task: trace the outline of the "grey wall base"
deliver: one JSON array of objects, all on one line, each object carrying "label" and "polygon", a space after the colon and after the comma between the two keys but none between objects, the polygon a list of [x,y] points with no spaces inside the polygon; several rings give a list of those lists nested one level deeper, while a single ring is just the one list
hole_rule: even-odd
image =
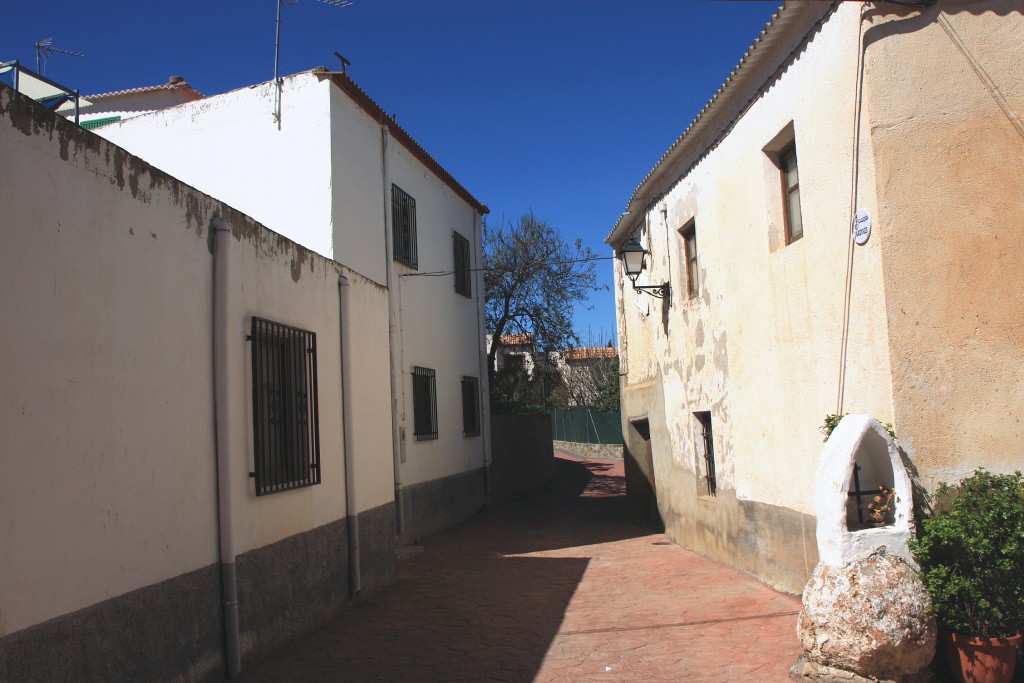
[{"label": "grey wall base", "polygon": [[156,584],[145,587],[0,638],[0,681],[7,683],[50,683],[56,681],[216,681],[224,679],[219,565],[212,565]]},{"label": "grey wall base", "polygon": [[240,645],[243,671],[283,644],[325,622],[348,601],[349,587],[347,559],[347,525],[345,520],[340,520],[239,556],[236,561],[239,600]]},{"label": "grey wall base", "polygon": [[394,581],[396,562],[395,555],[397,534],[395,506],[392,502],[359,514],[360,559],[361,571],[361,596],[368,596],[390,585]]},{"label": "grey wall base", "polygon": [[[0,638],[0,683],[107,682],[221,681],[225,679],[219,564],[215,564],[118,596]],[[328,621],[349,605],[347,523],[341,520],[239,556],[236,561],[239,591],[239,616],[243,671],[278,647]],[[394,579],[395,510],[392,503],[359,514],[363,596],[381,589]]]},{"label": "grey wall base", "polygon": [[404,487],[402,491],[404,526],[400,539],[402,543],[410,543],[462,521],[480,510],[485,502],[485,470],[481,468],[462,473]]},{"label": "grey wall base", "polygon": [[[816,522],[815,517],[786,508],[753,501],[738,500],[732,490],[720,490],[714,498],[695,496],[680,507],[662,504],[661,511],[666,531],[676,542],[715,560],[749,573],[775,588],[793,594],[799,594],[817,563]],[[692,491],[696,489],[697,482],[694,478]]]}]

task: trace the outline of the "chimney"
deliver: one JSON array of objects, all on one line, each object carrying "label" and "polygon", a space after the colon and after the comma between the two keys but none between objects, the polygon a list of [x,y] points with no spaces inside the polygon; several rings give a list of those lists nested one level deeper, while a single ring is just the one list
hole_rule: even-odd
[{"label": "chimney", "polygon": [[180,83],[184,83],[184,78],[180,75],[170,75],[167,85],[175,85]]}]

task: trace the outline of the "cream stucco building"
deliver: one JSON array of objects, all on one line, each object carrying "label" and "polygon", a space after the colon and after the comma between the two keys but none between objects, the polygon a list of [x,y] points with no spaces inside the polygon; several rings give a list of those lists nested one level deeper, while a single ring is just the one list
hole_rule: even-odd
[{"label": "cream stucco building", "polygon": [[[786,2],[714,97],[641,182],[607,240],[619,251],[634,237],[650,252],[638,285],[670,284],[671,295],[661,300],[634,289],[616,260],[618,325],[621,345],[623,418],[631,492],[649,492],[648,501],[675,540],[795,593],[816,564],[813,486],[826,414],[867,412],[891,423],[926,488],[957,479],[980,466],[1003,472],[1020,467],[1023,439],[1024,298],[1018,292],[1024,267],[1024,24],[1020,3],[1007,0],[968,2],[941,1],[917,8],[891,2]],[[865,244],[856,244],[851,227],[859,209],[873,226]]]}]

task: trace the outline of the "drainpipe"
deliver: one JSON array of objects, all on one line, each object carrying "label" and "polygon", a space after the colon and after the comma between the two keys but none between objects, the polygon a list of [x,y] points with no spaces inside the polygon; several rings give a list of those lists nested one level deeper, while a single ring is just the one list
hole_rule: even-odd
[{"label": "drainpipe", "polygon": [[229,363],[231,339],[229,287],[231,283],[229,264],[229,247],[232,237],[227,223],[222,217],[214,217],[211,223],[214,239],[213,318],[215,418],[217,481],[218,521],[225,645],[225,662],[228,679],[233,678],[241,671],[239,643],[239,621],[235,557],[236,557],[232,520],[231,457],[233,450],[229,409],[231,381]]},{"label": "drainpipe", "polygon": [[[479,380],[480,395],[478,399],[480,403],[481,434],[483,441],[483,449],[485,476],[485,501],[489,508],[492,501],[493,488],[492,475],[492,457],[488,370],[486,347],[486,331],[481,324],[478,334]],[[483,272],[483,263],[478,263],[475,270],[476,276],[477,307],[478,323],[485,321],[485,296]],[[483,252],[482,221],[482,215],[474,212],[474,230],[477,248],[475,255],[478,259]]]},{"label": "drainpipe", "polygon": [[356,479],[351,430],[354,423],[351,413],[351,374],[352,368],[351,355],[351,325],[346,323],[346,317],[350,312],[350,283],[347,277],[339,275],[339,313],[341,370],[342,374],[341,391],[343,442],[343,455],[345,475],[346,505],[349,569],[350,598],[354,599],[361,589],[359,530],[358,509],[356,502]]},{"label": "drainpipe", "polygon": [[396,279],[393,274],[393,238],[389,216],[390,182],[388,160],[388,150],[390,135],[387,123],[381,123],[381,159],[383,202],[383,222],[385,237],[385,247],[386,283],[388,294],[390,378],[394,483],[396,514],[396,530],[400,536],[404,531],[404,506],[402,500],[401,457],[404,433],[402,429],[399,411],[404,409],[404,405],[399,405],[399,395],[401,376],[400,359],[398,339],[398,317],[396,308],[395,293]]}]

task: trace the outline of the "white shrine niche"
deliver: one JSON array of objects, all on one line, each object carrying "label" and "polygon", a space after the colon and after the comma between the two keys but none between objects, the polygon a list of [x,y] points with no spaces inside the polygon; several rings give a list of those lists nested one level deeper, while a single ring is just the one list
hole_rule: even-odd
[{"label": "white shrine niche", "polygon": [[[884,553],[900,557],[916,568],[907,544],[912,532],[912,491],[910,479],[894,441],[880,422],[867,414],[844,416],[824,446],[815,480],[814,507],[817,520],[816,535],[820,562],[837,568],[867,557],[884,548]],[[881,484],[895,491],[894,510],[885,526],[875,527],[861,523],[857,513],[856,498],[849,495],[855,486],[854,465],[861,467],[857,474],[860,490],[867,492],[876,491]],[[861,498],[864,521],[868,521],[867,503],[873,500],[873,495]]]}]

